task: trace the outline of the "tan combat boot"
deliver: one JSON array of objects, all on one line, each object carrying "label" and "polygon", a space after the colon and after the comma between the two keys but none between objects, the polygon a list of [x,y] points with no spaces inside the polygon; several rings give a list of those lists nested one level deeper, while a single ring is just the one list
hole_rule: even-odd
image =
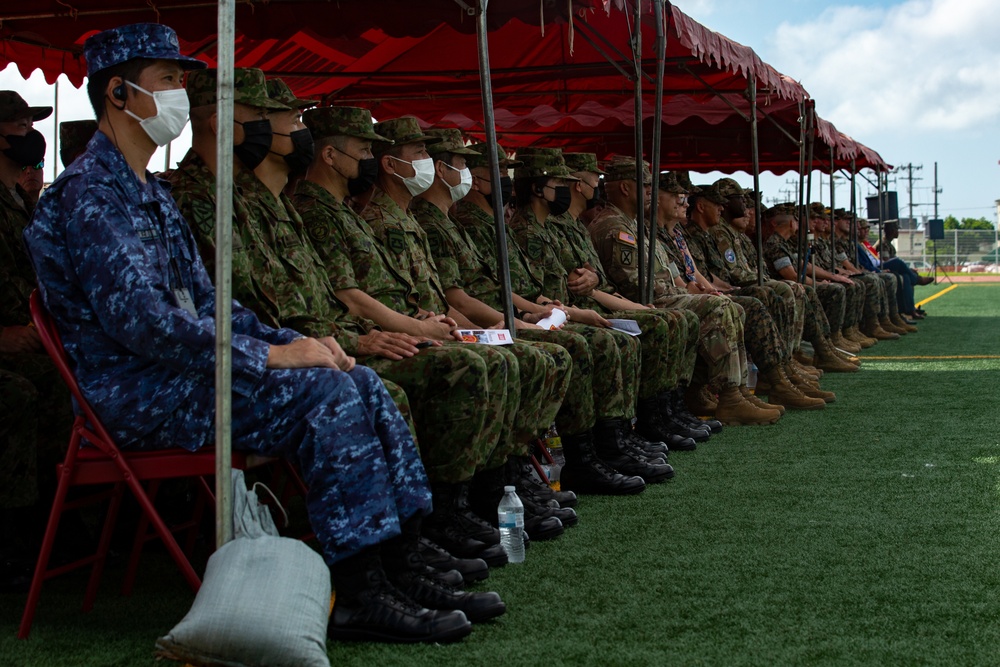
[{"label": "tan combat boot", "polygon": [[717,406],[717,402],[709,389],[707,385],[699,385],[691,384],[687,389],[685,393],[685,402],[690,412],[695,415],[701,417],[714,416]]},{"label": "tan combat boot", "polygon": [[785,410],[784,406],[778,405],[773,405],[763,400],[748,388],[747,386],[743,385],[738,388],[743,398],[756,407],[767,410],[776,409],[784,416]]},{"label": "tan combat boot", "polygon": [[841,373],[852,372],[856,372],[860,369],[858,366],[849,362],[842,357],[840,355],[829,340],[822,337],[816,347],[816,366],[826,372],[837,372]]},{"label": "tan combat boot", "polygon": [[862,333],[866,336],[880,340],[896,340],[900,338],[899,334],[889,332],[882,328],[877,318],[871,318],[865,321]]},{"label": "tan combat boot", "polygon": [[798,390],[807,396],[824,400],[827,403],[833,403],[836,399],[835,393],[823,390],[819,385],[818,381],[802,375],[792,364],[788,364],[784,370],[789,379]]},{"label": "tan combat boot", "polygon": [[890,319],[897,328],[905,330],[908,333],[918,333],[918,328],[911,324],[907,324],[900,315],[896,314],[891,316],[890,315]]},{"label": "tan combat boot", "polygon": [[770,386],[768,397],[770,403],[782,405],[790,409],[808,410],[823,409],[827,403],[822,399],[812,398],[800,392],[789,379],[779,365],[770,369],[764,374]]},{"label": "tan combat boot", "polygon": [[879,318],[879,324],[883,330],[891,333],[895,333],[901,336],[905,336],[908,332],[904,329],[897,326],[887,315]]},{"label": "tan combat boot", "polygon": [[878,339],[868,336],[860,330],[860,326],[856,324],[849,328],[845,333],[845,338],[855,342],[863,349],[867,349],[877,344]]},{"label": "tan combat boot", "polygon": [[725,425],[759,425],[776,423],[782,415],[777,410],[761,409],[744,399],[738,388],[734,386],[727,386],[722,389],[718,396],[718,405],[714,416]]},{"label": "tan combat boot", "polygon": [[801,375],[817,380],[821,378],[823,374],[822,370],[816,368],[812,365],[805,365],[793,357],[790,359],[790,363],[795,370]]},{"label": "tan combat boot", "polygon": [[841,330],[831,333],[830,340],[834,346],[849,353],[854,354],[860,352],[861,348],[860,344],[846,338]]}]

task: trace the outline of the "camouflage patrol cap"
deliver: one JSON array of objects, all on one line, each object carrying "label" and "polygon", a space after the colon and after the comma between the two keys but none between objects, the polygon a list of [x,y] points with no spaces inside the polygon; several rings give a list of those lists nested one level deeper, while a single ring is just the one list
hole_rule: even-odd
[{"label": "camouflage patrol cap", "polygon": [[[256,108],[288,111],[290,107],[275,100],[270,99],[267,92],[263,70],[255,68],[234,68],[234,102]],[[217,103],[218,69],[210,68],[191,72],[187,77],[186,88],[190,106],[196,108]]]},{"label": "camouflage patrol cap", "polygon": [[284,81],[279,78],[273,78],[266,81],[266,91],[269,98],[282,104],[288,108],[300,111],[318,105],[318,100],[301,99],[296,97]]},{"label": "camouflage patrol cap", "polygon": [[747,192],[734,179],[725,177],[716,181],[714,185],[723,197],[741,197]]},{"label": "camouflage patrol cap", "polygon": [[[375,125],[375,132],[383,136],[397,145],[402,145],[422,142],[427,146],[440,142],[440,138],[425,133],[420,127],[416,118],[412,116],[405,116],[380,122]],[[377,150],[381,151],[388,147],[388,144],[379,142],[375,144]]]},{"label": "camouflage patrol cap", "polygon": [[795,217],[797,214],[797,205],[793,202],[787,202],[783,203],[780,203],[773,206],[765,211],[765,218],[769,220],[782,216],[790,216]]},{"label": "camouflage patrol cap", "polygon": [[15,91],[6,90],[0,92],[0,122],[5,122],[14,121],[24,118],[31,118],[32,121],[38,121],[47,118],[53,112],[53,107],[49,106],[44,106],[32,107]]},{"label": "camouflage patrol cap", "polygon": [[851,219],[851,215],[846,209],[842,208],[838,208],[834,210],[834,219],[840,219],[849,220]]},{"label": "camouflage patrol cap", "polygon": [[316,139],[323,139],[340,135],[350,136],[367,140],[383,142],[391,144],[391,140],[375,132],[371,114],[368,109],[353,107],[317,107],[304,112],[303,121]]},{"label": "camouflage patrol cap", "polygon": [[829,217],[830,210],[825,205],[820,202],[813,202],[809,204],[809,214],[810,218],[820,218],[825,219]]},{"label": "camouflage patrol cap", "polygon": [[558,178],[575,181],[580,179],[573,176],[571,171],[566,165],[560,149],[542,148],[533,148],[520,150],[517,157],[521,160],[522,165],[514,170],[514,176],[515,180],[545,177]]},{"label": "camouflage patrol cap", "polygon": [[661,191],[671,194],[687,194],[688,190],[681,184],[677,176],[678,172],[674,171],[670,171],[660,175],[658,186]]},{"label": "camouflage patrol cap", "polygon": [[760,199],[760,192],[750,189],[746,189],[743,196],[744,202],[748,208],[753,208]]},{"label": "camouflage patrol cap", "polygon": [[600,175],[606,174],[598,165],[597,156],[593,153],[580,153],[572,152],[570,153],[563,153],[563,157],[566,164],[569,169],[574,172],[588,172]]},{"label": "camouflage patrol cap", "polygon": [[692,195],[693,198],[703,198],[712,203],[719,205],[724,205],[728,204],[728,200],[720,191],[718,187],[718,183],[709,184],[696,186]]},{"label": "camouflage patrol cap", "polygon": [[672,172],[675,176],[679,185],[686,190],[689,194],[695,191],[695,187],[692,183],[689,172],[688,170],[674,170]]},{"label": "camouflage patrol cap", "polygon": [[179,49],[179,42],[175,31],[168,26],[154,23],[139,23],[119,27],[104,31],[91,36],[85,41],[83,51],[87,65],[89,77],[102,70],[137,58],[174,61],[185,70],[206,68],[206,63],[196,59],[182,55]]},{"label": "camouflage patrol cap", "polygon": [[452,154],[478,156],[479,154],[466,146],[460,131],[456,128],[435,128],[427,131],[428,136],[436,137],[440,140],[428,146],[428,152],[432,155],[448,152]]},{"label": "camouflage patrol cap", "polygon": [[59,123],[59,151],[61,161],[64,167],[68,167],[84,150],[98,128],[97,120],[79,120]]},{"label": "camouflage patrol cap", "polygon": [[[605,170],[606,174],[605,178],[606,182],[625,181],[634,181],[636,172],[636,163],[634,158],[630,156],[621,155],[617,155],[612,157]],[[644,185],[651,185],[652,178],[649,163],[643,160],[643,177]]]},{"label": "camouflage patrol cap", "polygon": [[[488,143],[475,143],[467,147],[477,154],[466,157],[466,163],[469,168],[484,167],[489,167],[488,148]],[[524,164],[519,160],[509,158],[506,151],[498,142],[495,147],[501,169],[517,168]]]}]

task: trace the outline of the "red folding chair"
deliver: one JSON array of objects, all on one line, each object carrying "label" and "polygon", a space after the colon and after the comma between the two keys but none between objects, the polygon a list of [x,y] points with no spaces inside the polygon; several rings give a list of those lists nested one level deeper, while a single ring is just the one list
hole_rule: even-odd
[{"label": "red folding chair", "polygon": [[[129,489],[140,505],[142,513],[123,589],[125,595],[130,591],[138,563],[139,551],[146,540],[149,524],[154,530],[153,535],[162,541],[192,590],[197,591],[201,581],[173,534],[153,505],[153,499],[160,482],[166,479],[197,478],[203,497],[212,498],[211,489],[204,478],[215,474],[215,449],[207,448],[193,452],[180,448],[153,451],[131,452],[120,450],[82,394],[52,319],[35,290],[30,299],[31,316],[45,348],[83,413],[75,418],[65,459],[57,468],[58,484],[18,634],[23,639],[29,634],[43,582],[53,577],[92,563],[91,573],[83,604],[84,611],[91,610],[107,557],[112,536],[125,488]],[[48,570],[49,560],[63,511],[110,499],[109,507],[95,554]],[[112,489],[67,502],[66,497],[70,486],[112,484]],[[247,455],[233,453],[233,466],[240,469],[247,467]],[[197,529],[198,511],[194,520],[181,528]],[[143,488],[143,482],[149,483],[149,491]],[[187,546],[194,546],[190,537]]]}]

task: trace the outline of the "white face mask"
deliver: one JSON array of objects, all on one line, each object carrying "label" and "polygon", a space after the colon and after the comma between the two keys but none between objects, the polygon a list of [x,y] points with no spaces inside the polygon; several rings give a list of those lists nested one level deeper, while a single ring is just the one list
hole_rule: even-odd
[{"label": "white face mask", "polygon": [[394,174],[402,179],[411,196],[415,197],[423,193],[429,189],[433,182],[435,174],[433,159],[429,158],[415,160],[410,162],[397,158],[392,159],[409,164],[414,168],[415,174],[410,177],[403,177],[398,174]]},{"label": "white face mask", "polygon": [[471,171],[467,168],[459,169],[444,163],[447,168],[460,172],[460,181],[458,185],[453,186],[444,181],[448,187],[451,198],[453,202],[457,202],[466,196],[470,192],[472,185],[472,178]]},{"label": "white face mask", "polygon": [[164,146],[178,137],[188,121],[190,106],[189,100],[186,92],[183,88],[159,91],[151,93],[131,82],[125,82],[131,87],[154,98],[157,114],[144,119],[126,108],[125,113],[139,121],[141,126],[150,138],[159,146]]}]

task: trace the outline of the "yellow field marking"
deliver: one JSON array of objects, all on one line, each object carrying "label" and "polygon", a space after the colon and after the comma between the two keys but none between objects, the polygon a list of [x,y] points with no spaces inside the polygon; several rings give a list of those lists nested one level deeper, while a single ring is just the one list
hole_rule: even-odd
[{"label": "yellow field marking", "polygon": [[984,359],[1000,359],[1000,355],[961,355],[939,356],[868,356],[866,355],[860,358],[863,360],[961,360]]},{"label": "yellow field marking", "polygon": [[920,307],[925,304],[959,287],[959,284],[955,284],[915,304],[916,307]]}]

